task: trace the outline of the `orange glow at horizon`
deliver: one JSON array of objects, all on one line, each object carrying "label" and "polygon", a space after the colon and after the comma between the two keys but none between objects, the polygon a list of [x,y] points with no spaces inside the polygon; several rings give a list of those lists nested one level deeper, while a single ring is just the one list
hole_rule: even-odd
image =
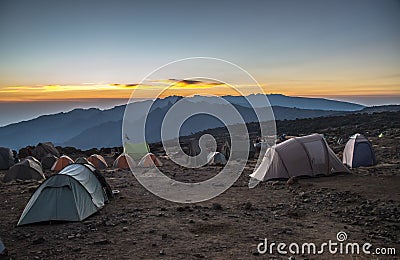
[{"label": "orange glow at horizon", "polygon": [[[0,87],[0,102],[53,101],[93,99],[129,99],[133,91],[137,89],[140,90],[140,97],[135,94],[137,98],[153,98],[155,94],[167,86],[169,88],[161,93],[161,98],[173,95],[189,96],[199,94],[205,94],[222,96],[227,95],[239,95],[239,92],[230,86],[216,82],[209,82],[185,80],[181,81],[177,80],[159,80],[152,83],[143,85],[135,84],[88,84],[66,85],[15,86],[5,87]],[[353,96],[400,96],[400,91],[399,84],[394,84],[391,82],[377,84],[365,83],[364,84],[347,82],[338,84],[337,82],[312,83],[308,82],[277,82],[273,83],[260,85],[266,94],[277,93],[292,96],[326,97]],[[238,86],[238,89],[246,89],[247,86]]]}]

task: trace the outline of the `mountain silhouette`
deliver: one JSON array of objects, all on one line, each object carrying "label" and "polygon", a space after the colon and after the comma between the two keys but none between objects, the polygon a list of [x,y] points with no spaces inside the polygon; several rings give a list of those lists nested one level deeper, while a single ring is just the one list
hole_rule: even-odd
[{"label": "mountain silhouette", "polygon": [[[125,109],[125,105],[106,110],[93,109],[76,109],[67,113],[60,113],[42,116],[31,120],[0,127],[0,146],[10,147],[14,149],[19,149],[28,145],[35,145],[40,142],[49,141],[61,146],[72,146],[83,149],[117,146],[122,145],[122,122]],[[184,98],[177,96],[171,96],[166,98],[153,101],[147,100],[130,104],[134,110],[143,111],[146,106],[152,104],[149,115],[135,113],[128,118],[135,125],[143,125],[146,119],[146,141],[151,142],[158,142],[161,137],[161,125],[165,115],[174,104],[179,101],[188,107],[193,108],[205,109],[209,111],[218,111],[226,116],[228,124],[237,123],[229,116],[231,112],[221,99],[214,97],[197,96],[182,100]],[[361,111],[365,106],[351,103],[317,98],[287,97],[283,95],[273,94],[267,96],[274,112],[275,119],[281,120],[286,119],[307,118],[333,115],[349,111]],[[180,130],[180,135],[189,135],[203,130],[222,126],[222,122],[216,118],[205,114],[199,114],[188,119],[182,126]],[[243,118],[246,123],[258,121],[255,111],[245,97],[226,96],[222,98],[232,104]],[[260,94],[247,96],[257,111],[263,109],[265,97]]]}]

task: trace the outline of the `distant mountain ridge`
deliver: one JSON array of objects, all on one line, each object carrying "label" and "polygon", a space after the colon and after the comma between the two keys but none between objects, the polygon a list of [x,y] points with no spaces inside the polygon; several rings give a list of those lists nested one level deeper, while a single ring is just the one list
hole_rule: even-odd
[{"label": "distant mountain ridge", "polygon": [[[40,142],[51,141],[58,145],[67,146],[72,146],[83,149],[88,149],[94,147],[101,147],[120,146],[122,142],[121,129],[125,106],[118,106],[108,110],[90,109],[76,109],[67,113],[61,113],[43,116],[31,120],[0,127],[0,145],[17,149],[30,145],[35,145]],[[352,103],[316,98],[289,97],[282,95],[273,94],[267,96],[275,114],[275,119],[291,119],[326,116],[355,111],[360,111],[366,107]],[[149,128],[157,132],[160,127],[163,117],[170,107],[183,98],[178,96],[172,96],[162,99],[158,99],[154,101],[151,112],[148,116],[150,123]],[[221,126],[221,122],[212,117],[206,117],[201,118],[191,118],[182,126],[181,135],[186,135],[207,129]],[[231,103],[240,113],[246,122],[257,121],[254,111],[244,97],[226,96],[223,98]],[[206,106],[211,109],[225,110],[227,105],[222,104],[219,100],[212,97],[201,97],[197,96],[186,100],[201,106]],[[263,105],[259,100],[266,99],[261,94],[248,96],[257,109],[258,104]],[[133,104],[136,109],[141,109],[153,101],[147,100]],[[157,141],[161,136],[157,133],[151,136],[149,142]],[[144,118],[130,118],[139,124]]]}]

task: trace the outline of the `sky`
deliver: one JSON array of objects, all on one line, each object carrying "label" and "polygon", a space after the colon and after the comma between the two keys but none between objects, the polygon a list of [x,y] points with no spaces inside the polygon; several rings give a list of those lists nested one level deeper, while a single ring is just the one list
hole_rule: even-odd
[{"label": "sky", "polygon": [[[319,0],[291,1],[287,0],[211,1],[114,1],[91,0],[79,1],[25,0],[1,0],[0,8],[0,106],[16,115],[16,120],[43,113],[68,110],[74,107],[106,107],[124,102],[145,76],[155,69],[175,60],[198,56],[214,57],[233,62],[249,72],[262,86],[265,93],[278,93],[295,96],[321,97],[350,101],[367,105],[400,104],[400,2],[388,0],[339,0],[335,1]],[[0,116],[0,126],[8,123],[12,119],[4,120]],[[193,93],[197,92],[200,86],[194,86]]]}]

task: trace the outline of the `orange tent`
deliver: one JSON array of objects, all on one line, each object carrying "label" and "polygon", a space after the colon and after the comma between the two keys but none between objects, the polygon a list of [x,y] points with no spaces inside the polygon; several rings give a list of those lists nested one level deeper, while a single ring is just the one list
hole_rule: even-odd
[{"label": "orange tent", "polygon": [[61,170],[68,165],[74,163],[74,161],[69,157],[65,155],[64,155],[57,159],[57,160],[53,165],[51,169],[53,171],[59,171]]},{"label": "orange tent", "polygon": [[113,167],[116,168],[127,170],[130,169],[130,164],[132,167],[136,166],[136,164],[132,158],[128,154],[124,153],[117,157],[113,164]]},{"label": "orange tent", "polygon": [[103,156],[96,154],[92,154],[94,155],[89,156],[87,160],[92,164],[98,169],[106,169],[108,166]]},{"label": "orange tent", "polygon": [[153,154],[151,153],[149,153],[144,156],[143,157],[138,164],[138,167],[145,167],[145,168],[157,166],[162,166],[162,162]]}]

